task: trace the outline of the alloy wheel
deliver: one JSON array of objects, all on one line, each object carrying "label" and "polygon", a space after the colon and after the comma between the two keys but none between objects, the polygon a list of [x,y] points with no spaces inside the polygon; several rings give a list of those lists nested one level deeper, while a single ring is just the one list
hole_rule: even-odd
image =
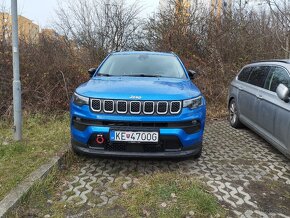
[{"label": "alloy wheel", "polygon": [[235,102],[233,101],[230,106],[230,111],[229,109],[230,113],[230,121],[232,125],[236,123],[238,115],[237,114],[237,110]]}]

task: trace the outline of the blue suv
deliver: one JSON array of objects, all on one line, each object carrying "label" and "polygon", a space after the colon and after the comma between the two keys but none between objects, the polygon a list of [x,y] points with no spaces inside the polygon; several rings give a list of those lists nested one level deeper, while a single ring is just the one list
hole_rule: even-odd
[{"label": "blue suv", "polygon": [[206,102],[200,91],[190,80],[194,78],[195,72],[191,70],[187,71],[179,58],[174,53],[144,52],[116,52],[107,56],[100,66],[89,70],[91,79],[77,88],[74,93],[70,104],[71,120],[71,139],[73,151],[79,154],[94,154],[103,156],[136,157],[156,157],[161,158],[191,156],[196,158],[200,157],[202,150],[202,145],[206,114]]}]

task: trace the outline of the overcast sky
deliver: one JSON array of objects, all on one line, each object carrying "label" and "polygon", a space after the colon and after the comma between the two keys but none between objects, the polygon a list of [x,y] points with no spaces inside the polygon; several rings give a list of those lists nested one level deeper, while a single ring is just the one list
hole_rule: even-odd
[{"label": "overcast sky", "polygon": [[[58,0],[18,0],[18,10],[19,14],[20,14],[34,21],[34,22],[39,24],[41,28],[48,27],[50,27],[52,22],[53,22],[54,16],[54,12],[58,5]],[[141,5],[144,5],[144,9],[142,12],[142,16],[145,16],[153,12],[157,9],[159,1],[160,0],[139,0]],[[8,10],[10,8],[10,4],[11,0],[4,0],[4,3]],[[126,0],[130,3],[136,1],[134,0]]]}]

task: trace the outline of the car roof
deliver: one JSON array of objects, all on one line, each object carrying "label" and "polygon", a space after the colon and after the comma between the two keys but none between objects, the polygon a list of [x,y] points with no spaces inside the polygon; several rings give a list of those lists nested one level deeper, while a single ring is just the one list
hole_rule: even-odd
[{"label": "car roof", "polygon": [[255,63],[261,63],[270,62],[274,62],[283,63],[290,64],[290,59],[272,59],[268,60],[263,60],[252,62]]},{"label": "car roof", "polygon": [[113,52],[110,54],[115,55],[124,55],[139,54],[145,54],[156,55],[171,56],[177,56],[172,52],[162,52],[146,51],[122,51],[120,52]]},{"label": "car roof", "polygon": [[290,59],[271,59],[269,60],[265,60],[255,61],[245,66],[246,67],[252,67],[262,65],[277,65],[282,66],[287,69],[289,70],[290,68]]}]

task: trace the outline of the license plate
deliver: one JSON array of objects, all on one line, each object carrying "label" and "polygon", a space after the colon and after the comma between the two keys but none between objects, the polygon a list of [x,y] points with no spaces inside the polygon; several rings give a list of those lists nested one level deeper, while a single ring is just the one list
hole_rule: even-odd
[{"label": "license plate", "polygon": [[110,140],[113,141],[132,142],[158,142],[159,138],[159,136],[158,132],[144,132],[126,131],[111,131],[110,134]]}]

